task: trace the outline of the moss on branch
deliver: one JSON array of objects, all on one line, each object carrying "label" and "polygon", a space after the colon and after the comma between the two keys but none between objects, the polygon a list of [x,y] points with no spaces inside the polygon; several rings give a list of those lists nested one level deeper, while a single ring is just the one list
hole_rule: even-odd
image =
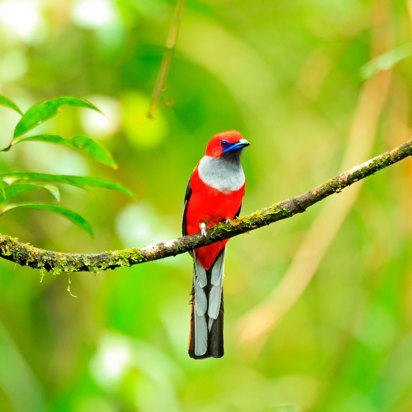
[{"label": "moss on branch", "polygon": [[41,270],[41,272],[52,271],[56,274],[67,272],[89,271],[94,272],[137,264],[173,256],[219,241],[236,236],[303,212],[309,207],[335,193],[339,193],[345,188],[358,181],[409,156],[412,156],[412,139],[406,143],[378,156],[331,179],[311,190],[299,196],[275,204],[246,216],[240,217],[230,222],[217,225],[208,230],[206,237],[196,234],[184,237],[150,246],[97,253],[62,253],[41,249],[25,243],[20,242],[15,238],[5,235],[0,235],[0,256],[17,264]]}]

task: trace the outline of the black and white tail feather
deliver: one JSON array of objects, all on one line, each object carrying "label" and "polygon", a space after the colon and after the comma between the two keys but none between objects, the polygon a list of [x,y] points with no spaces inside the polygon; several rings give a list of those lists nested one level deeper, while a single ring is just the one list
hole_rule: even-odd
[{"label": "black and white tail feather", "polygon": [[[193,256],[194,262],[194,270],[191,306],[190,336],[189,341],[189,357],[196,359],[202,359],[210,357],[220,358],[224,355],[223,334],[224,307],[223,302],[223,290],[224,264],[226,247],[219,254],[210,269],[206,271],[197,259],[195,251],[189,253]],[[182,234],[187,236],[186,227],[186,212],[188,203],[192,193],[189,180],[186,190],[183,216],[182,223]],[[240,213],[241,207],[234,216],[238,217]]]},{"label": "black and white tail feather", "polygon": [[223,336],[223,318],[224,314],[223,303],[223,287],[224,269],[225,247],[220,253],[211,267],[207,272],[198,260],[195,253],[193,254],[194,260],[194,270],[192,296],[192,306],[191,325],[189,345],[189,354],[191,358],[200,359],[210,357],[220,358],[224,355]]}]

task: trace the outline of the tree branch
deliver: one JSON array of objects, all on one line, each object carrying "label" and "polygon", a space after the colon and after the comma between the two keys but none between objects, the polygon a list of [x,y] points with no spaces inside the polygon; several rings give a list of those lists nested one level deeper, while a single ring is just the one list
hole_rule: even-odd
[{"label": "tree branch", "polygon": [[299,196],[292,198],[257,211],[249,215],[238,218],[230,222],[217,225],[208,230],[206,237],[202,237],[200,233],[184,237],[150,246],[97,253],[96,254],[64,253],[45,250],[20,242],[16,239],[5,235],[0,235],[0,257],[14,262],[22,266],[27,266],[45,271],[52,271],[56,273],[84,271],[98,271],[147,262],[181,254],[202,246],[233,237],[303,212],[309,207],[329,196],[340,191],[354,183],[409,156],[412,156],[412,139],[405,143],[362,164],[342,173],[311,190]]}]

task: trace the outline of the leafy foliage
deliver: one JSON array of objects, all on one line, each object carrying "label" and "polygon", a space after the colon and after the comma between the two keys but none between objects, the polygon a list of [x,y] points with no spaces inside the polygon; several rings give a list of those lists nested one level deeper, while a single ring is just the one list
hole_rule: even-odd
[{"label": "leafy foliage", "polygon": [[31,183],[25,183],[22,181],[16,181],[9,185],[5,182],[1,180],[2,188],[0,192],[1,198],[1,202],[7,201],[18,195],[34,190],[44,190],[50,193],[54,197],[56,201],[60,202],[60,194],[59,190],[56,186]]},{"label": "leafy foliage", "polygon": [[72,185],[80,188],[95,187],[108,189],[117,191],[126,195],[133,197],[133,193],[128,189],[119,183],[113,182],[98,178],[69,175],[59,175],[31,172],[8,172],[6,173],[0,173],[0,179],[11,178],[19,179],[19,181],[24,180],[32,182],[38,181],[49,182]]},{"label": "leafy foliage", "polygon": [[36,135],[14,140],[13,145],[27,141],[37,141],[58,144],[72,148],[82,153],[89,155],[99,162],[114,169],[117,169],[117,165],[109,151],[105,147],[88,137],[82,136],[75,136],[71,138],[65,139],[63,137],[56,135]]},{"label": "leafy foliage", "polygon": [[2,210],[1,215],[11,210],[18,208],[28,208],[49,211],[62,215],[73,223],[86,231],[91,236],[93,236],[93,231],[91,227],[87,221],[79,214],[67,208],[61,206],[55,205],[35,203],[18,203],[14,204],[9,204]]},{"label": "leafy foliage", "polygon": [[34,106],[27,111],[17,125],[14,132],[14,138],[18,137],[56,115],[62,106],[71,106],[87,108],[100,112],[94,105],[85,99],[74,97],[60,97],[40,103]]},{"label": "leafy foliage", "polygon": [[[12,198],[37,189],[44,190],[50,193],[56,201],[60,203],[60,194],[58,186],[41,183],[45,182],[70,185],[84,189],[91,187],[103,188],[116,191],[133,197],[132,192],[120,184],[102,179],[90,177],[29,172],[5,172],[0,174],[0,214],[18,208],[28,208],[54,212],[68,219],[91,235],[94,234],[89,224],[81,215],[67,208],[56,205],[23,201],[12,203],[8,203]],[[5,96],[0,96],[0,104],[18,112],[22,117],[16,126],[9,146],[0,151],[6,152],[19,143],[33,141],[56,144],[74,149],[83,154],[89,155],[95,160],[116,170],[117,165],[111,154],[105,147],[86,136],[76,136],[66,139],[61,136],[52,134],[46,134],[24,137],[20,137],[28,131],[56,115],[62,106],[71,106],[91,109],[101,113],[99,109],[87,100],[75,97],[62,97],[46,101],[36,105],[23,114],[16,104]]]},{"label": "leafy foliage", "polygon": [[2,95],[0,95],[0,105],[10,108],[15,111],[21,115],[23,115],[23,114],[19,107],[12,101],[6,97]]}]

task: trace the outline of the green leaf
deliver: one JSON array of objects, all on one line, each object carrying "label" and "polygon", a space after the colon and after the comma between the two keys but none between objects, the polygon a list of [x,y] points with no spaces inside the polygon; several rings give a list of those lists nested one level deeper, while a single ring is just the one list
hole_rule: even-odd
[{"label": "green leaf", "polygon": [[16,104],[6,97],[2,95],[0,95],[0,105],[10,108],[18,113],[23,116],[23,114],[19,107]]},{"label": "green leaf", "polygon": [[53,185],[42,185],[44,189],[48,191],[56,200],[56,201],[60,203],[60,192],[58,187]]},{"label": "green leaf", "polygon": [[2,200],[9,200],[14,197],[20,194],[33,190],[39,189],[48,191],[59,203],[60,199],[60,194],[58,188],[55,186],[49,185],[45,185],[29,183],[14,182],[11,185],[4,187],[0,194],[4,195]]},{"label": "green leaf", "polygon": [[133,193],[128,189],[117,183],[98,178],[78,176],[68,175],[57,175],[41,173],[27,172],[12,172],[8,173],[0,173],[0,179],[9,178],[15,178],[20,180],[37,181],[49,182],[66,184],[82,188],[91,187],[98,187],[117,191],[132,197],[134,197]]},{"label": "green leaf", "polygon": [[103,146],[88,137],[82,136],[77,136],[67,139],[65,139],[58,135],[36,135],[23,138],[16,141],[12,144],[17,144],[24,141],[36,141],[59,144],[77,150],[90,156],[101,163],[113,168],[113,169],[117,169],[117,165],[109,151]]},{"label": "green leaf", "polygon": [[87,221],[80,215],[78,213],[66,208],[59,206],[46,204],[30,203],[20,203],[18,204],[12,204],[8,205],[3,209],[2,214],[14,209],[19,208],[27,208],[50,211],[62,215],[76,225],[80,227],[86,231],[93,238],[93,231],[91,227]]},{"label": "green leaf", "polygon": [[17,125],[14,132],[14,137],[20,136],[36,126],[44,122],[57,114],[58,110],[63,106],[72,106],[88,108],[100,112],[100,110],[87,100],[82,98],[72,97],[62,97],[49,100],[36,105],[29,109],[23,116]]},{"label": "green leaf", "polygon": [[368,79],[380,71],[389,69],[402,60],[406,59],[412,55],[412,42],[408,42],[389,51],[373,59],[360,68],[361,75],[364,79]]}]

